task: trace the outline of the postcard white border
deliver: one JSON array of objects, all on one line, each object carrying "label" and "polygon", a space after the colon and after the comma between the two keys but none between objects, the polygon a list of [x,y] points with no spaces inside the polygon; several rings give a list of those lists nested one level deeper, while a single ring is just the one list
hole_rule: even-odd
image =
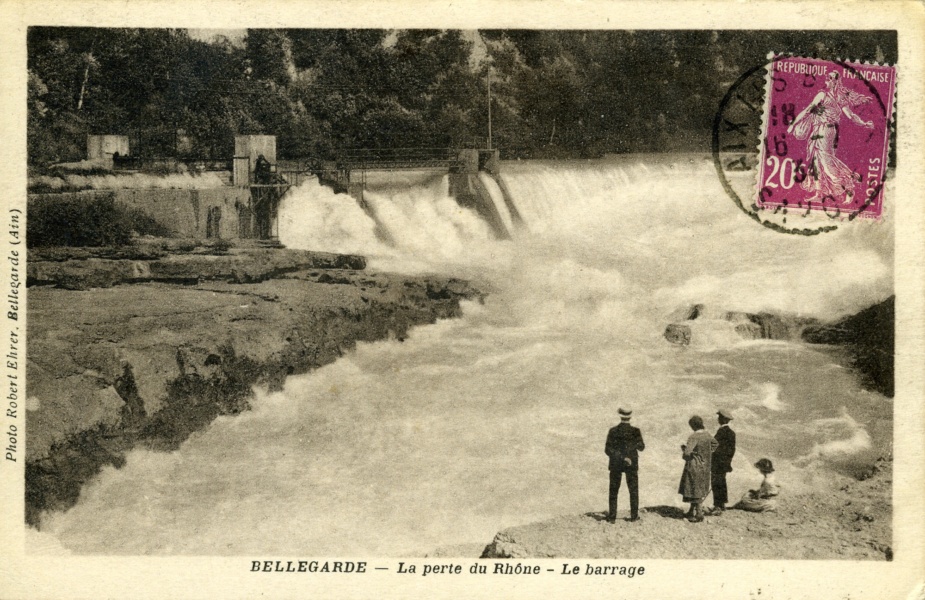
[{"label": "postcard white border", "polygon": [[[264,27],[366,27],[662,29],[895,29],[899,31],[898,157],[894,194],[896,227],[896,358],[894,516],[894,561],[631,561],[646,566],[647,574],[637,578],[450,576],[439,579],[374,572],[362,577],[249,573],[250,557],[34,557],[23,554],[22,466],[0,469],[0,598],[324,598],[444,597],[549,598],[607,597],[620,598],[925,598],[925,379],[922,374],[925,363],[925,130],[925,8],[922,2],[690,2],[521,1],[487,2],[233,0],[96,1],[0,0],[0,84],[2,92],[0,164],[5,208],[25,206],[26,28],[30,25],[72,25],[225,28]],[[531,564],[558,566],[562,561],[530,560]],[[463,559],[466,568],[476,559]]]}]

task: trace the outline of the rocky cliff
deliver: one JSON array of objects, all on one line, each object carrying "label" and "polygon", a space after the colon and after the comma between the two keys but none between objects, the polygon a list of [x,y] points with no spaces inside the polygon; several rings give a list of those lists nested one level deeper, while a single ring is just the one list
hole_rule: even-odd
[{"label": "rocky cliff", "polygon": [[835,345],[847,347],[850,353],[852,366],[861,374],[863,383],[868,387],[889,397],[894,396],[895,296],[891,297],[856,314],[829,324],[818,324],[807,328],[802,335],[802,339],[810,343]]}]

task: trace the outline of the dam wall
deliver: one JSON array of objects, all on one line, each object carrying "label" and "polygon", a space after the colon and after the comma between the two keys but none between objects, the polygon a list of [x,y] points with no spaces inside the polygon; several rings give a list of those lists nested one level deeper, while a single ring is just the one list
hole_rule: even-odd
[{"label": "dam wall", "polygon": [[45,212],[55,204],[88,205],[102,199],[112,199],[117,205],[139,211],[170,231],[171,236],[202,239],[209,238],[236,239],[241,236],[240,216],[249,209],[250,191],[246,188],[223,187],[207,189],[138,189],[90,190],[73,192],[28,194],[28,209],[30,214]]},{"label": "dam wall", "polygon": [[[364,210],[371,213],[365,198],[367,171],[442,170],[448,173],[448,192],[460,206],[474,210],[481,218],[487,222],[497,239],[510,239],[513,225],[521,221],[500,178],[500,156],[498,150],[475,149],[451,150],[401,149],[392,151],[378,151],[356,155],[348,153],[340,160],[324,162],[316,172],[320,183],[339,193],[350,194]],[[483,177],[489,177],[494,183],[495,193],[486,184]]]},{"label": "dam wall", "polygon": [[478,173],[449,173],[449,193],[457,202],[460,206],[473,209],[489,224],[496,237],[500,239],[511,239],[511,234],[504,220],[489,191],[480,178]]}]

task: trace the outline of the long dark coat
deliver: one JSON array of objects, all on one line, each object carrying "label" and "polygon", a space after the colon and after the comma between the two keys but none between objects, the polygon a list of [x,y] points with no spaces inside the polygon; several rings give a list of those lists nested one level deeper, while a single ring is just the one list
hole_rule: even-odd
[{"label": "long dark coat", "polygon": [[609,430],[605,445],[605,453],[610,457],[609,466],[610,471],[638,471],[638,452],[644,450],[645,446],[640,430],[626,422],[623,422]]},{"label": "long dark coat", "polygon": [[685,464],[678,491],[687,502],[703,500],[711,491],[711,460],[713,451],[717,448],[718,444],[714,437],[704,430],[697,430],[689,437],[683,456]]},{"label": "long dark coat", "polygon": [[734,431],[727,425],[719,427],[714,437],[719,444],[715,451],[712,458],[712,472],[718,474],[724,474],[733,471],[731,463],[736,451],[736,437]]}]

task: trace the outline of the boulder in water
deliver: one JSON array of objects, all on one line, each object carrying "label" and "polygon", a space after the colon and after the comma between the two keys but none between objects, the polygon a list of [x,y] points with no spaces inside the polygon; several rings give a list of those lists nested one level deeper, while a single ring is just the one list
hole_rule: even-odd
[{"label": "boulder in water", "polygon": [[691,341],[691,329],[690,325],[681,323],[672,323],[667,326],[664,335],[667,340],[672,343],[680,345],[689,345]]},{"label": "boulder in water", "polygon": [[664,335],[669,342],[680,345],[689,345],[703,337],[716,341],[731,335],[733,339],[755,340],[761,339],[794,341],[800,340],[804,330],[818,324],[818,319],[769,312],[749,313],[742,311],[728,311],[700,304],[696,304],[680,308],[672,313],[673,321],[667,325]]}]

